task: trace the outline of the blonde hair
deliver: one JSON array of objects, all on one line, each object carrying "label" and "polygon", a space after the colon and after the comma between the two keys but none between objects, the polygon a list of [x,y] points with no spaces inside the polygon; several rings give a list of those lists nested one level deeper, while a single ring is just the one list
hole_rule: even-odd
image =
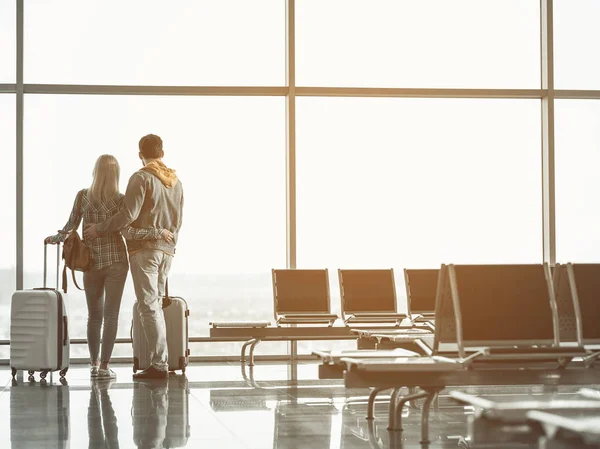
[{"label": "blonde hair", "polygon": [[92,203],[99,204],[112,198],[119,193],[119,184],[120,168],[117,160],[113,155],[104,154],[99,157],[95,164],[93,172],[93,181],[88,191],[88,195]]}]

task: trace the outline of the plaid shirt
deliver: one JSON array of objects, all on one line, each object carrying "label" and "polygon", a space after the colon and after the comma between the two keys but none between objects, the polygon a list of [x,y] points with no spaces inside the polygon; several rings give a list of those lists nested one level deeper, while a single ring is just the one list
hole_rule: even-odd
[{"label": "plaid shirt", "polygon": [[[71,230],[77,230],[83,218],[83,226],[100,223],[117,213],[123,204],[123,194],[118,194],[112,199],[95,206],[89,199],[87,189],[83,189],[77,193],[68,222],[57,234],[51,237],[52,243],[63,242]],[[98,270],[118,262],[128,262],[127,251],[120,231],[90,240],[84,239],[85,244],[90,248],[93,260],[92,269]],[[145,229],[129,227],[121,231],[131,240],[159,240],[162,229],[151,228]]]}]

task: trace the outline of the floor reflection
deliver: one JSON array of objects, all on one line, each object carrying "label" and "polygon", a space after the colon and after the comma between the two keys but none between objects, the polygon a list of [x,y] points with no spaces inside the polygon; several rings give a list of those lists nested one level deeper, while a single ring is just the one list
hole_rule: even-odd
[{"label": "floor reflection", "polygon": [[184,376],[172,376],[167,379],[157,379],[141,381],[136,381],[133,386],[132,416],[133,432],[133,440],[139,449],[185,447],[190,436],[189,412],[188,405],[189,398],[188,379]]},{"label": "floor reflection", "polygon": [[90,393],[87,418],[88,424],[89,443],[88,448],[92,449],[119,448],[119,441],[117,420],[110,396],[109,390],[114,382],[114,380],[99,380],[93,384]]},{"label": "floor reflection", "polygon": [[[12,449],[67,447],[70,436],[70,394],[68,382],[54,384],[44,381],[40,383],[33,381],[20,382],[12,381],[10,391],[10,440]],[[6,409],[1,413],[6,417]]]},{"label": "floor reflection", "polygon": [[[525,427],[498,425],[474,418],[472,408],[459,405],[446,394],[441,395],[430,416],[430,445],[421,445],[421,405],[418,400],[402,409],[402,431],[387,431],[389,392],[382,392],[375,402],[375,420],[366,420],[369,389],[346,389],[341,379],[319,380],[316,365],[301,364],[292,372],[286,364],[261,364],[242,372],[238,363],[190,365],[185,376],[172,374],[167,380],[131,381],[131,367],[116,367],[117,381],[90,380],[88,367],[70,367],[68,385],[61,385],[56,378],[46,383],[22,381],[11,383],[9,370],[0,368],[0,375],[5,375],[6,385],[0,397],[0,413],[9,414],[10,420],[0,421],[0,446],[15,449],[66,448],[160,448],[193,447],[256,449],[374,449],[441,448],[551,448],[556,442],[548,441],[540,445],[536,434]],[[516,399],[545,393],[537,387],[520,386],[509,389],[505,387],[465,387],[465,391],[475,394],[499,395]]]}]

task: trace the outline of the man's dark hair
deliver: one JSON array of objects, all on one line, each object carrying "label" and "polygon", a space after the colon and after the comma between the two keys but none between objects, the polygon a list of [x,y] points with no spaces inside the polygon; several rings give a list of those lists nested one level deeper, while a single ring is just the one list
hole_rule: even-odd
[{"label": "man's dark hair", "polygon": [[142,155],[146,159],[152,159],[161,158],[164,156],[162,139],[158,136],[153,134],[149,134],[142,137],[139,142],[139,149]]}]

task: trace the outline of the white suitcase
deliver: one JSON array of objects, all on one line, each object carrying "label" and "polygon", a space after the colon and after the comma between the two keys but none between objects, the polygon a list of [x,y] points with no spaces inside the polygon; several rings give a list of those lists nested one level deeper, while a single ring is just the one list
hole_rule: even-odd
[{"label": "white suitcase", "polygon": [[58,270],[60,262],[60,245],[57,245],[57,289],[46,288],[47,268],[47,245],[44,245],[44,287],[39,289],[17,291],[12,295],[11,310],[10,343],[10,363],[13,379],[18,370],[28,370],[30,377],[39,370],[41,379],[45,379],[48,372],[60,371],[60,376],[64,377],[69,367],[70,351],[70,342],[68,328],[68,319],[64,299],[58,288]]},{"label": "white suitcase", "polygon": [[[189,361],[188,336],[188,322],[189,310],[186,302],[183,298],[170,296],[171,304],[162,309],[165,317],[167,339],[169,371],[181,370],[184,374]],[[140,370],[144,370],[150,366],[150,353],[142,326],[136,300],[133,307],[133,315],[131,333],[133,345],[133,354],[134,358],[133,369],[134,373]]]}]

